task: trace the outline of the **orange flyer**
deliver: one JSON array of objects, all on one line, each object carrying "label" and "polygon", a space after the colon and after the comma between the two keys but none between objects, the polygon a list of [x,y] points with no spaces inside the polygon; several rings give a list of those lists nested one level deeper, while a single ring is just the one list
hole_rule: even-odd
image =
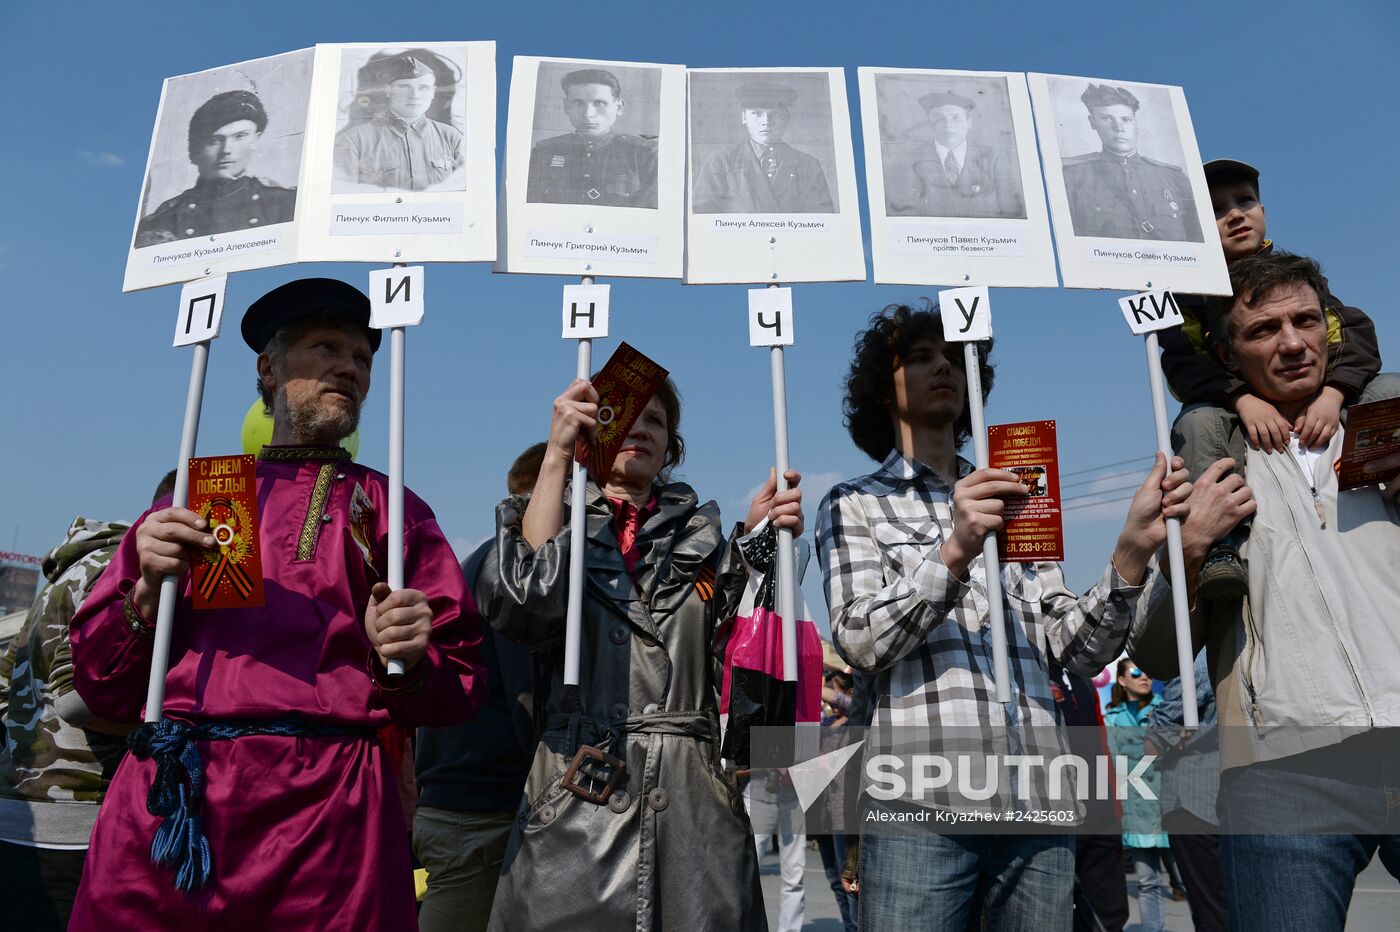
[{"label": "orange flyer", "polygon": [[1348,490],[1388,482],[1398,474],[1400,470],[1390,469],[1371,471],[1366,467],[1371,463],[1400,453],[1400,398],[1396,398],[1349,406],[1338,470],[1339,490]]},{"label": "orange flyer", "polygon": [[623,446],[629,431],[667,376],[668,371],[623,341],[591,383],[599,396],[599,410],[597,424],[597,440],[589,452],[587,465],[594,478],[601,485],[609,475],[612,463]]},{"label": "orange flyer", "polygon": [[193,569],[192,589],[194,609],[261,607],[265,604],[263,576],[260,556],[254,455],[191,458],[189,462],[189,509],[207,519],[209,532],[217,543]]},{"label": "orange flyer", "polygon": [[1063,521],[1060,503],[1059,472],[1055,421],[1047,420],[988,427],[990,468],[1010,470],[1020,475],[1026,490],[1026,495],[1007,499],[1003,515],[1006,524],[998,537],[1000,557],[1003,562],[1060,562],[1065,559]]}]

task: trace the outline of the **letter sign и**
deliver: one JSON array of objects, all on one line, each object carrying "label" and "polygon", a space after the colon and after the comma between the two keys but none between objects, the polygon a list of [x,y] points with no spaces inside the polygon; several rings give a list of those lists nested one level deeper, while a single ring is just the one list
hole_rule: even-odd
[{"label": "letter sign \u0438", "polygon": [[424,315],[424,271],[422,266],[371,270],[370,274],[369,291],[371,302],[371,313],[370,326],[379,329],[389,329],[416,325],[421,323]]}]

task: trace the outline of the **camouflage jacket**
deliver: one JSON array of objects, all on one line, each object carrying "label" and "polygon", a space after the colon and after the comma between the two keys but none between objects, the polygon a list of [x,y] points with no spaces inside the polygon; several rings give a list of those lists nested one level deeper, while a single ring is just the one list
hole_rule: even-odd
[{"label": "camouflage jacket", "polygon": [[85,710],[73,687],[68,623],[114,554],[128,524],[95,521],[77,517],[64,540],[45,557],[42,568],[47,583],[35,601],[20,632],[0,659],[0,723],[5,741],[0,748],[0,800],[95,803],[101,799],[124,746],[123,739],[83,729],[72,719],[82,720]]}]

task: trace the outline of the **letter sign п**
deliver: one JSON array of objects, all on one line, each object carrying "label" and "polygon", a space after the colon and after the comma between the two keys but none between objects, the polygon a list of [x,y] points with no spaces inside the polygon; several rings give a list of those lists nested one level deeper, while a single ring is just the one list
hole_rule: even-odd
[{"label": "letter sign \u043f", "polygon": [[219,336],[227,281],[227,275],[219,275],[190,282],[182,287],[173,346],[191,345],[212,340]]}]

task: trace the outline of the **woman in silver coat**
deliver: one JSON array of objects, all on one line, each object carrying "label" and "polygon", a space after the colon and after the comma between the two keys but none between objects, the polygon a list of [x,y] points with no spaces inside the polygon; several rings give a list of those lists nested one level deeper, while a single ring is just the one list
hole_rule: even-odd
[{"label": "woman in silver coat", "polygon": [[563,687],[561,651],[568,598],[570,539],[566,486],[578,442],[595,434],[599,398],[589,381],[576,380],[555,400],[548,449],[532,497],[513,496],[498,506],[496,550],[488,557],[478,590],[483,613],[500,633],[547,653],[551,669],[547,716],[505,860],[491,918],[491,930],[763,930],[767,928],[752,835],[739,787],[720,765],[718,711],[724,645],[715,643],[716,630],[736,610],[748,575],[737,542],[765,518],[800,535],[803,524],[796,472],[787,474],[791,490],[777,494],[772,476],[727,540],[715,502],[700,503],[690,486],[667,478],[683,456],[678,395],[669,378],[638,418],[602,485],[588,484],[586,576],[579,688]]}]

